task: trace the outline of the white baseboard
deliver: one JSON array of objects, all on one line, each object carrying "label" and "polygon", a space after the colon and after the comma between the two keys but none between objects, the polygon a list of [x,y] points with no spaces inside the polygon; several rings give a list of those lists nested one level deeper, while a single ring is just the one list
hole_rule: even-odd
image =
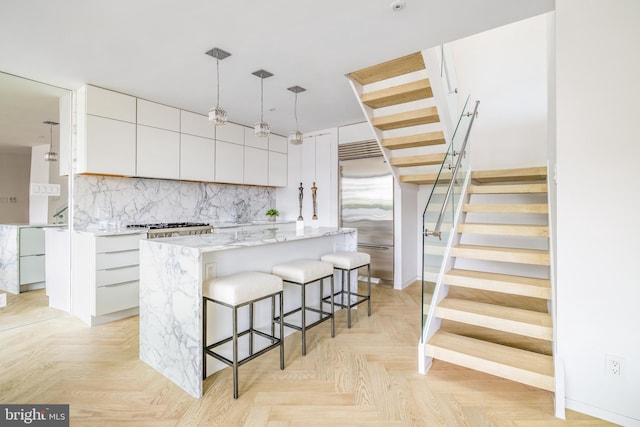
[{"label": "white baseboard", "polygon": [[590,405],[567,398],[565,400],[566,408],[595,417],[602,419],[606,421],[618,424],[625,427],[640,427],[640,420],[632,418]]}]

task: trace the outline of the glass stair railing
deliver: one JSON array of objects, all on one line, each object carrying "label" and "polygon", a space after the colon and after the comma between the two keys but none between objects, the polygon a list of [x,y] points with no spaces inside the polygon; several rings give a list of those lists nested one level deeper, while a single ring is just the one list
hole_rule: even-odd
[{"label": "glass stair railing", "polygon": [[465,102],[452,139],[423,213],[423,242],[422,307],[422,339],[424,339],[431,315],[434,298],[438,293],[444,272],[448,269],[448,252],[454,238],[455,222],[459,213],[469,175],[469,149],[468,140],[470,131],[477,112],[479,101],[470,106],[469,96]]}]

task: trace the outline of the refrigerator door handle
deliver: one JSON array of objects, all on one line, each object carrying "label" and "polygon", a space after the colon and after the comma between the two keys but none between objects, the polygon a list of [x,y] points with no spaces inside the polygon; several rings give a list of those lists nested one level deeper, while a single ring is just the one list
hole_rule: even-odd
[{"label": "refrigerator door handle", "polygon": [[361,247],[371,248],[376,249],[384,250],[388,250],[392,247],[388,246],[384,246],[372,244],[362,243],[358,243],[358,246]]}]

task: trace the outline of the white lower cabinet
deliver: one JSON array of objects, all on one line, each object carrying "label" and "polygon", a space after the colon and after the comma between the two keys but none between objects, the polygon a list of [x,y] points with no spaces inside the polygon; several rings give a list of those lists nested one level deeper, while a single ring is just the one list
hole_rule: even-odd
[{"label": "white lower cabinet", "polygon": [[22,290],[28,290],[37,289],[45,287],[45,246],[44,229],[37,227],[19,228],[19,284]]},{"label": "white lower cabinet", "polygon": [[174,179],[180,179],[180,134],[177,132],[145,126],[137,125],[137,140],[136,175],[140,177]]},{"label": "white lower cabinet", "polygon": [[216,140],[215,169],[215,182],[242,184],[244,180],[244,146],[227,142]]},{"label": "white lower cabinet", "polygon": [[249,185],[268,185],[269,167],[269,152],[266,150],[244,146],[244,178],[243,183]]},{"label": "white lower cabinet", "polygon": [[180,180],[207,181],[215,181],[215,140],[191,135],[182,134],[180,148]]},{"label": "white lower cabinet", "polygon": [[136,234],[96,236],[91,233],[76,233],[75,240],[73,270],[74,282],[73,286],[74,302],[72,309],[74,314],[90,325],[102,323],[136,314],[129,310],[139,307],[139,241],[146,238],[146,233]]}]

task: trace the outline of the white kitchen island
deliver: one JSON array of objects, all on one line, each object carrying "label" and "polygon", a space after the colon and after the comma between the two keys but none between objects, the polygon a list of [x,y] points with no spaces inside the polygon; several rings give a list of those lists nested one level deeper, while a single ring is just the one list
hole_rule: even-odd
[{"label": "white kitchen island", "polygon": [[[140,358],[191,395],[198,398],[202,396],[202,347],[202,284],[207,278],[226,275],[248,270],[270,272],[273,265],[301,258],[319,259],[323,254],[335,251],[355,251],[357,247],[357,230],[323,227],[316,229],[308,228],[296,232],[295,224],[276,224],[272,226],[254,227],[240,231],[216,230],[213,234],[144,240],[140,241]],[[230,319],[223,309],[210,307],[207,328],[209,342],[230,335]],[[270,326],[270,307],[256,304],[256,325],[263,327]],[[300,303],[299,290],[286,286],[285,291],[285,310]],[[207,364],[208,375],[227,366],[212,358]],[[310,292],[308,302],[318,302],[317,294]],[[316,295],[316,301],[311,300],[311,295]],[[247,325],[240,323],[241,329]],[[294,332],[286,329],[286,333]]]}]

